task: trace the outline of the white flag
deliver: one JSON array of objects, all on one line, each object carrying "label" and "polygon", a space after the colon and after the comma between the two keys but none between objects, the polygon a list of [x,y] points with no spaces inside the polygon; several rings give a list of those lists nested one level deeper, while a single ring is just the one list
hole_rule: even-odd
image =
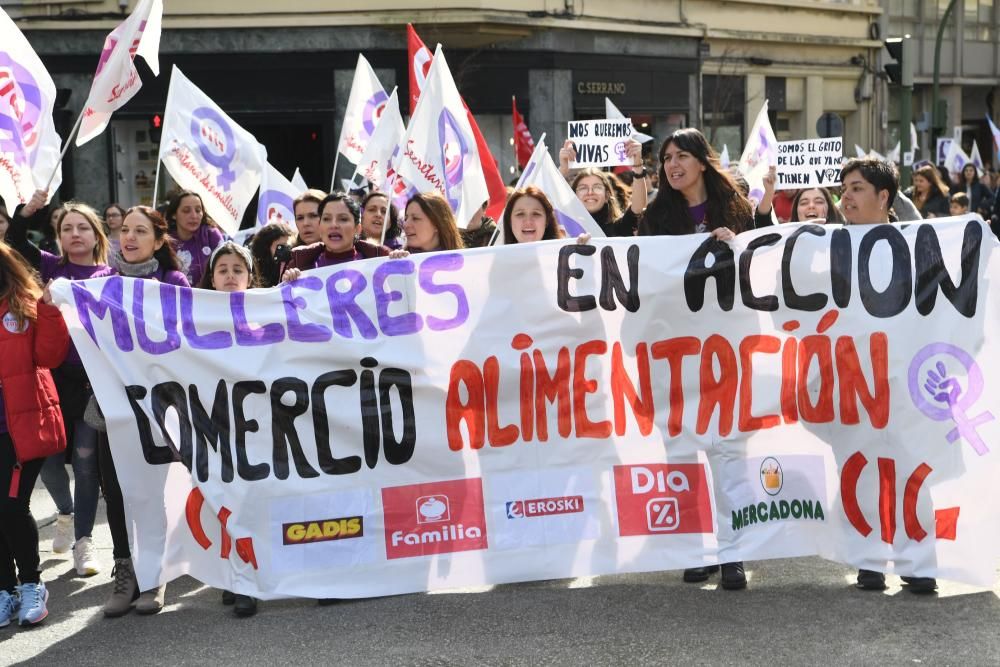
[{"label": "white flag", "polygon": [[300,168],[296,168],[291,180],[291,183],[297,191],[299,195],[309,188],[305,181],[300,172]]},{"label": "white flag", "polygon": [[53,113],[56,90],[52,79],[30,44],[7,14],[0,8],[0,195],[11,214],[17,205],[27,202],[36,189],[43,188],[54,171],[55,176],[49,189],[50,195],[57,190],[62,181],[60,161],[60,138],[54,128]]},{"label": "white flag", "polygon": [[975,139],[973,141],[973,146],[970,158],[970,162],[975,166],[980,177],[985,173],[984,166],[978,145]]},{"label": "white flag", "polygon": [[352,181],[356,183],[366,180],[380,190],[387,191],[387,177],[389,170],[389,161],[400,142],[405,131],[398,102],[397,89],[394,89],[389,98],[381,119],[372,135],[364,152],[359,161]]},{"label": "white flag", "polygon": [[140,0],[131,15],[107,36],[84,110],[80,128],[75,145],[80,146],[101,133],[109,123],[112,113],[126,104],[139,90],[142,84],[139,74],[134,64],[134,56],[142,56],[155,76],[159,74],[158,54],[160,41],[163,5],[161,0]]},{"label": "white flag", "polygon": [[997,153],[1000,154],[1000,127],[999,129],[988,114],[986,117],[993,137],[994,143],[994,148]]},{"label": "white flag", "polygon": [[248,132],[237,124],[174,66],[170,82],[163,124],[159,158],[177,183],[183,188],[201,193],[207,213],[230,235],[236,232],[246,208],[258,189],[266,162],[266,149]]},{"label": "white flag", "polygon": [[969,155],[964,152],[959,141],[952,140],[944,163],[945,168],[952,174],[961,173],[966,164],[972,163]]},{"label": "white flag", "polygon": [[[606,107],[606,118],[611,119],[623,119],[627,117],[614,105],[610,99],[606,97],[605,99]],[[631,138],[641,144],[643,144],[653,140],[655,137],[639,132],[633,125]]]},{"label": "white flag", "polygon": [[739,162],[739,169],[749,185],[749,198],[759,204],[764,194],[763,180],[770,166],[777,166],[777,141],[769,122],[768,115],[768,101],[765,100],[752,128],[747,142]]},{"label": "white flag", "polygon": [[724,144],[724,147],[719,159],[721,167],[725,169],[729,169],[731,159],[729,153],[728,148],[728,144]]},{"label": "white flag", "polygon": [[353,164],[358,164],[379,121],[389,97],[384,90],[367,60],[361,54],[359,56],[338,144],[338,151]]},{"label": "white flag", "polygon": [[258,198],[257,221],[258,227],[271,223],[283,223],[294,227],[294,210],[293,201],[304,190],[299,190],[268,162],[262,174]]},{"label": "white flag", "polygon": [[408,187],[418,192],[437,191],[447,199],[455,214],[458,226],[465,228],[473,215],[489,197],[477,144],[468,119],[468,114],[456,87],[440,45],[438,45],[423,89],[413,115],[400,143],[400,150],[393,163],[396,173]]},{"label": "white flag", "polygon": [[856,156],[858,158],[863,158],[867,156],[867,153],[859,145],[855,144]]},{"label": "white flag", "polygon": [[[570,238],[586,232],[595,238],[602,238],[606,236],[576,195],[558,169],[545,144],[545,134],[538,141],[530,159],[526,165],[517,184],[518,189],[534,185],[545,194],[552,205],[559,225],[564,229]],[[503,223],[498,222],[499,236],[496,244],[504,244]]]}]

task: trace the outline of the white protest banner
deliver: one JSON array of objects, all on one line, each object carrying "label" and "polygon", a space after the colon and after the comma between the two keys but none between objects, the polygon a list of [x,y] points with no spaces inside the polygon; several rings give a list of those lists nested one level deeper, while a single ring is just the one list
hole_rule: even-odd
[{"label": "white protest banner", "polygon": [[267,159],[266,150],[252,135],[236,123],[175,66],[172,71],[163,123],[159,158],[180,187],[198,192],[202,197],[207,212],[227,233],[232,234],[238,230],[244,211],[258,190]]},{"label": "white protest banner", "polygon": [[778,142],[777,157],[777,177],[776,190],[782,190],[840,186],[840,171],[843,161],[843,142],[841,137],[822,139],[812,139]]},{"label": "white protest banner", "polygon": [[7,14],[0,7],[0,196],[9,212],[30,199],[36,189],[43,188],[55,170],[55,175],[49,187],[50,198],[62,182],[60,159],[61,140],[55,129],[53,115],[56,90],[53,80],[27,40]]},{"label": "white protest banner", "polygon": [[354,164],[358,164],[367,146],[369,140],[378,124],[389,98],[370,65],[363,55],[359,55],[338,144],[338,152]]},{"label": "white protest banner", "polygon": [[[534,185],[545,194],[551,203],[558,222],[568,236],[574,238],[585,232],[595,238],[602,238],[606,236],[562,175],[552,158],[545,143],[544,133],[537,144],[516,185],[518,189]],[[498,224],[500,234],[497,244],[504,244],[502,224]]]},{"label": "white protest banner", "polygon": [[490,196],[475,135],[469,120],[469,115],[459,94],[440,45],[438,45],[416,107],[399,145],[399,154],[391,160],[396,178],[402,179],[396,190],[423,192],[436,191],[445,197],[454,212],[458,226],[464,229],[473,215]]},{"label": "white protest banner", "polygon": [[161,0],[140,0],[130,16],[106,37],[91,89],[83,110],[83,116],[75,144],[79,147],[105,130],[110,120],[113,112],[126,104],[141,88],[142,82],[133,61],[137,55],[143,58],[155,76],[159,75],[158,51],[160,42],[163,5]]},{"label": "white protest banner", "polygon": [[576,153],[576,160],[570,163],[571,168],[614,166],[626,166],[633,163],[627,152],[627,142],[632,136],[633,128],[630,118],[623,119],[613,119],[578,121],[568,121],[568,137],[573,143]]},{"label": "white protest banner", "polygon": [[[605,97],[605,101],[606,111],[605,116],[609,119],[626,119],[626,115],[618,109],[609,98]],[[642,144],[652,141],[654,137],[640,132],[632,125],[631,132],[631,138]]]},{"label": "white protest banner", "polygon": [[401,140],[405,131],[399,106],[396,88],[394,88],[386,104],[380,121],[370,138],[363,154],[360,158],[352,182],[357,183],[366,180],[380,190],[387,191],[387,178],[390,167],[389,162]]},{"label": "white protest banner", "polygon": [[271,223],[283,223],[295,227],[295,221],[293,200],[305,191],[297,188],[270,164],[266,163],[262,176],[259,191],[257,213],[257,225],[261,226]]},{"label": "white protest banner", "polygon": [[764,194],[763,180],[771,166],[777,166],[777,142],[768,117],[768,101],[765,100],[751,130],[739,162],[739,171],[747,181],[749,186],[748,198],[754,201],[755,205],[760,202]]},{"label": "white protest banner", "polygon": [[372,260],[321,268],[273,289],[228,294],[118,277],[54,284],[50,290],[62,310],[106,417],[113,456],[125,497],[140,590],[187,573],[214,587],[259,597],[368,597],[442,588],[680,568],[711,563],[816,554],[862,568],[994,586],[1000,545],[1000,391],[1000,266],[997,239],[977,215],[928,224],[848,226],[790,224],[747,232],[728,244],[700,235],[546,242]]}]

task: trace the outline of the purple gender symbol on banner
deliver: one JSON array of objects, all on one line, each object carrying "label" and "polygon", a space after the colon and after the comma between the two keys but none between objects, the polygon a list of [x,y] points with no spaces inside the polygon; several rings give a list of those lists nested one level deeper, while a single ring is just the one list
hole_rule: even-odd
[{"label": "purple gender symbol on banner", "polygon": [[[464,163],[468,155],[468,146],[461,132],[457,121],[448,109],[444,108],[439,116],[438,129],[442,163],[445,171],[445,196],[453,210],[457,211],[461,203],[461,192],[452,197],[452,188],[460,186],[464,177]],[[452,152],[450,161],[448,151]],[[453,151],[457,148],[457,154]]]},{"label": "purple gender symbol on banner", "polygon": [[[270,222],[270,210],[273,208],[278,208],[279,217],[283,218],[279,221],[288,224],[294,223],[293,206],[293,199],[283,192],[274,190],[268,190],[260,194],[258,202],[258,210],[257,217],[259,225],[263,226]],[[286,218],[285,213],[289,213],[291,217]]]},{"label": "purple gender symbol on banner", "polygon": [[[980,457],[990,451],[978,433],[977,427],[994,420],[992,413],[987,411],[971,418],[968,413],[982,394],[985,385],[981,369],[966,351],[947,343],[933,343],[922,348],[912,360],[908,371],[908,387],[913,404],[926,416],[935,421],[953,421],[957,426],[946,434],[946,441],[952,443],[963,437]],[[955,378],[950,376],[945,362],[939,359],[933,368],[922,378],[920,374],[922,366],[937,355],[949,356],[965,370],[967,386],[964,391]]]},{"label": "purple gender symbol on banner", "polygon": [[[29,162],[34,162],[35,149],[38,140],[37,128],[41,115],[41,92],[31,73],[12,58],[8,53],[0,51],[0,98],[7,98],[9,103],[0,105],[5,111],[0,113],[0,152],[11,153],[16,164],[23,165]],[[23,98],[17,100],[18,91]],[[20,113],[20,117],[13,114]]]},{"label": "purple gender symbol on banner", "polygon": [[[236,148],[232,130],[220,114],[210,107],[201,107],[193,110],[190,132],[199,145],[200,152],[205,161],[219,169],[220,173],[217,178],[217,185],[228,191],[236,179],[236,173],[230,167],[235,157]],[[222,134],[221,138],[213,131],[209,137],[209,132],[206,128],[206,121],[211,121]]]},{"label": "purple gender symbol on banner", "polygon": [[558,224],[563,227],[569,237],[576,237],[582,234],[586,233],[586,231],[582,225],[570,216],[557,209],[554,209]]},{"label": "purple gender symbol on banner", "polygon": [[362,118],[363,128],[366,139],[370,138],[389,98],[387,94],[383,91],[377,91],[366,103],[363,111]]}]

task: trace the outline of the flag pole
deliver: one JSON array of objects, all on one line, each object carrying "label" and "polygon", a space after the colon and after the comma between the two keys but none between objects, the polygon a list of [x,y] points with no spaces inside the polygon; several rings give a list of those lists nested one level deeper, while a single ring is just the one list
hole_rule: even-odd
[{"label": "flag pole", "polygon": [[158,156],[158,159],[154,176],[154,189],[152,199],[152,208],[156,208],[159,181],[160,179],[160,170],[161,162]]},{"label": "flag pole", "polygon": [[70,146],[73,142],[81,126],[86,106],[81,112],[77,119],[75,124],[62,149],[57,163],[46,183],[44,190],[48,192],[57,172],[59,171],[61,164]]}]

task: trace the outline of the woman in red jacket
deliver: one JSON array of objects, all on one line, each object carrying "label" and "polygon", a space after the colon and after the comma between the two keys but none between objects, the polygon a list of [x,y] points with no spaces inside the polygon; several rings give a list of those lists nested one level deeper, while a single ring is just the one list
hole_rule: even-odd
[{"label": "woman in red jacket", "polygon": [[47,592],[40,580],[39,535],[29,504],[33,488],[45,458],[66,449],[65,432],[56,389],[49,370],[62,364],[68,350],[69,336],[65,323],[55,307],[39,301],[42,291],[24,262],[4,244],[0,244],[0,397],[0,530],[0,627],[8,625],[16,613],[21,626],[38,623],[47,616]]}]

